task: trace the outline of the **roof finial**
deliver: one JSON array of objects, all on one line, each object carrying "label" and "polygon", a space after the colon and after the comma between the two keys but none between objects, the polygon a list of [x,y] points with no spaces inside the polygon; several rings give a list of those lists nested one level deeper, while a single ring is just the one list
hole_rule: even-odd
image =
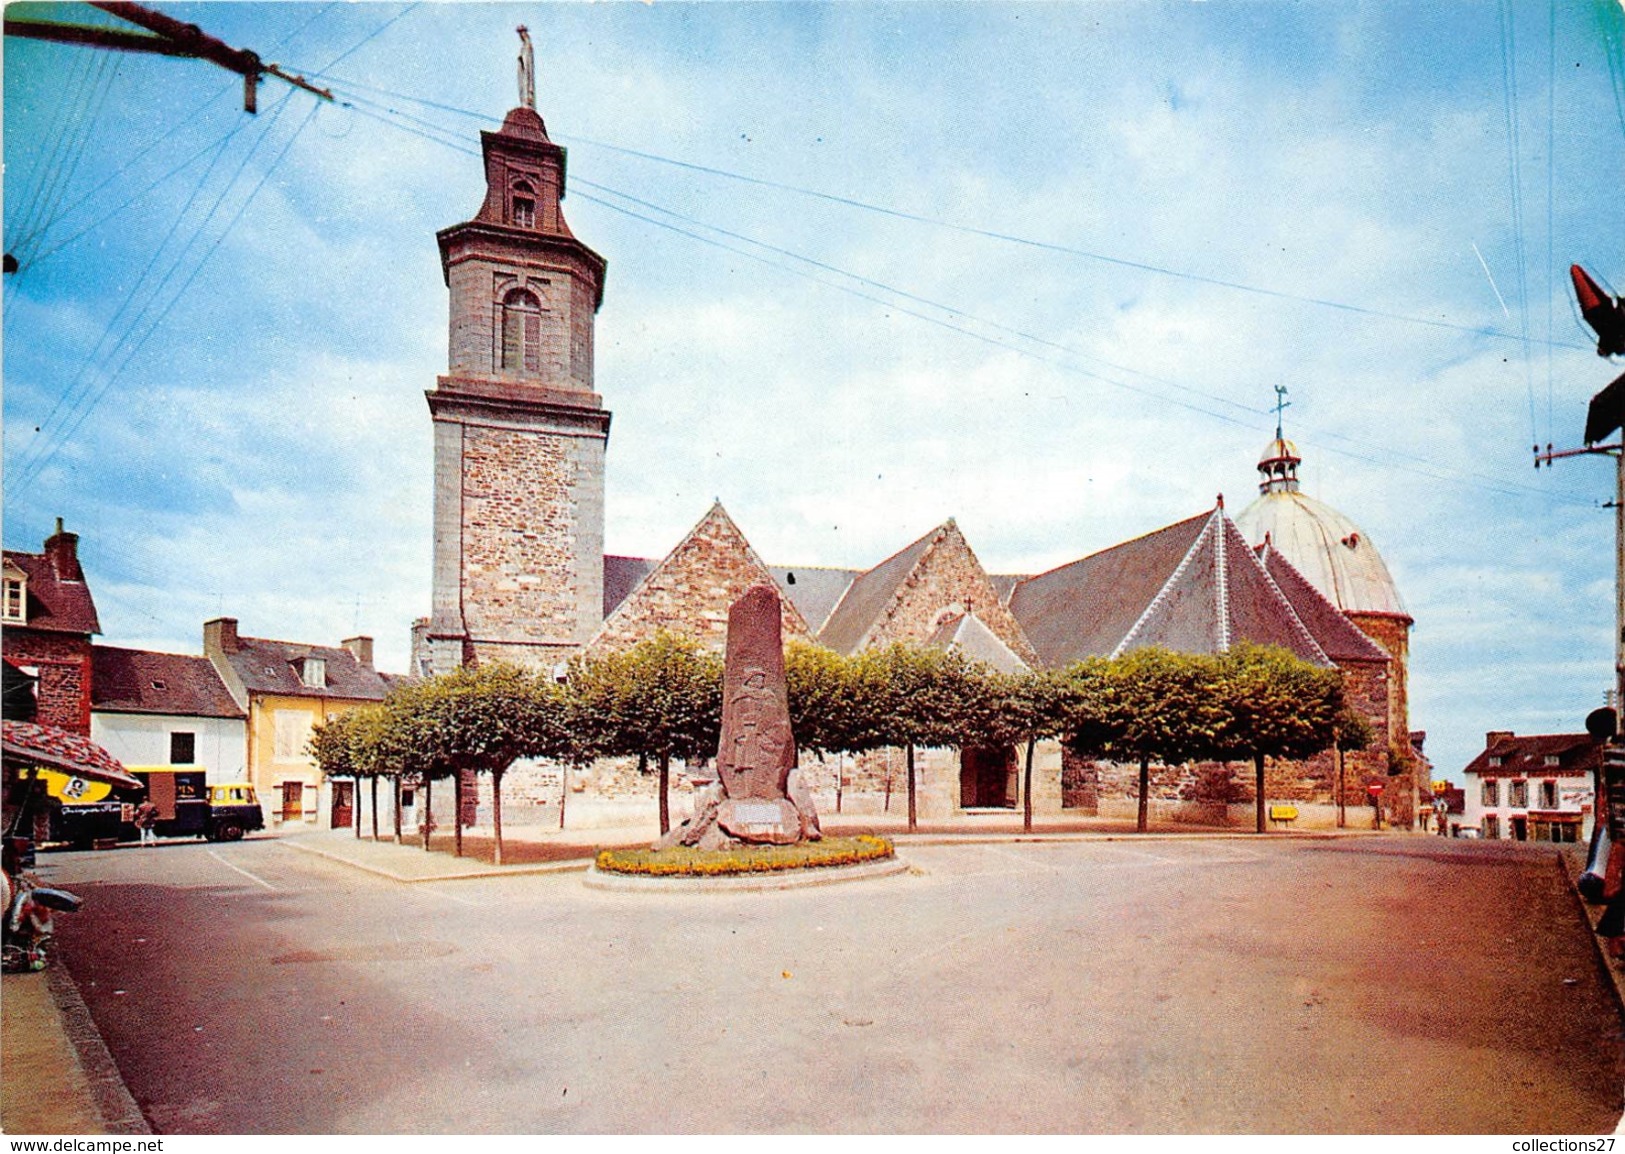
[{"label": "roof finial", "polygon": [[522,43],[518,60],[518,81],[520,105],[535,112],[535,74],[534,53],[527,26],[521,25],[516,29]]},{"label": "roof finial", "polygon": [[1275,407],[1277,418],[1277,424],[1275,436],[1278,441],[1283,439],[1282,415],[1286,407],[1290,407],[1290,402],[1285,400],[1288,390],[1285,386],[1279,384],[1273,387],[1277,395],[1277,401]]}]

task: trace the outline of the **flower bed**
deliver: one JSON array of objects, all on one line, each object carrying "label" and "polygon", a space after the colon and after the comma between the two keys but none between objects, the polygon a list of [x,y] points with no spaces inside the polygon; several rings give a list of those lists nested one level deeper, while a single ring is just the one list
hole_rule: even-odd
[{"label": "flower bed", "polygon": [[749,846],[720,851],[703,851],[682,846],[661,850],[641,849],[608,849],[600,851],[594,863],[600,872],[647,876],[682,876],[711,877],[854,865],[891,858],[895,853],[891,841],[866,834],[854,837],[830,838],[788,846]]}]

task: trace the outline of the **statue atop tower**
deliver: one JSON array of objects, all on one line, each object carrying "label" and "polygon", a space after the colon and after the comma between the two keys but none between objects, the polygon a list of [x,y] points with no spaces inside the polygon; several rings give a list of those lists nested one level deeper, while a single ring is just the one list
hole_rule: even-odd
[{"label": "statue atop tower", "polygon": [[602,622],[603,476],[610,417],[594,387],[593,349],[595,314],[601,304],[606,261],[574,236],[561,213],[566,183],[566,150],[551,141],[534,103],[534,56],[527,29],[520,27],[519,104],[508,112],[499,130],[480,133],[487,190],[475,217],[437,233],[449,303],[448,371],[426,395],[435,429],[435,478],[433,604],[426,640],[430,668],[437,673],[485,658],[500,658],[539,668],[549,667],[587,641]]},{"label": "statue atop tower", "polygon": [[535,96],[535,73],[534,52],[526,25],[521,25],[516,30],[522,42],[518,62],[519,106],[534,111],[536,107]]}]

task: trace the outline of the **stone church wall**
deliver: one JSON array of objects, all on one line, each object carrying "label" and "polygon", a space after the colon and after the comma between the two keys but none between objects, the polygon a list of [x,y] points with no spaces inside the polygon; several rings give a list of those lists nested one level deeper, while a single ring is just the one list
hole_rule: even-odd
[{"label": "stone church wall", "polygon": [[[614,611],[590,646],[594,653],[627,648],[651,637],[662,629],[693,639],[708,649],[720,653],[725,649],[729,607],[754,584],[773,581],[771,575],[754,557],[737,528],[718,507],[713,509],[667,559]],[[808,638],[808,627],[789,598],[781,599],[783,638]]]}]

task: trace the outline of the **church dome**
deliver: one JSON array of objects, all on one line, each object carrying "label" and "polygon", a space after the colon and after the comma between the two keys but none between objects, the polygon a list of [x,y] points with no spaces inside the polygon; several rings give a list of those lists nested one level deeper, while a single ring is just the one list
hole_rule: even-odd
[{"label": "church dome", "polygon": [[1252,546],[1268,542],[1323,595],[1345,613],[1373,613],[1409,618],[1386,564],[1367,536],[1345,515],[1300,491],[1296,471],[1301,459],[1291,442],[1278,437],[1267,447],[1259,462],[1261,495],[1235,518],[1235,525]]}]

